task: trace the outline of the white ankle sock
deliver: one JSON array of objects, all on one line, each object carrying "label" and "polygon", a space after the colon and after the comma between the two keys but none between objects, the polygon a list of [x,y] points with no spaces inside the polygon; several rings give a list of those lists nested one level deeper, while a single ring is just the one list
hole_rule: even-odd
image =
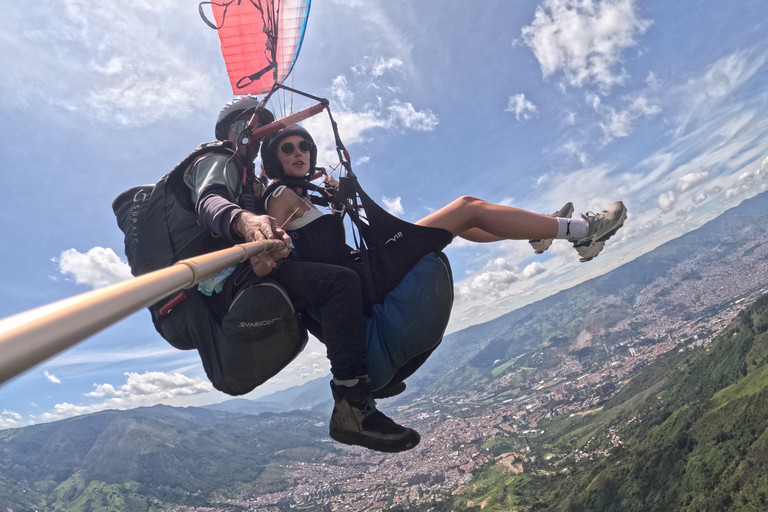
[{"label": "white ankle sock", "polygon": [[555,239],[564,239],[577,240],[585,237],[588,232],[588,224],[584,219],[578,218],[568,219],[570,218],[562,218],[558,217],[558,231]]}]

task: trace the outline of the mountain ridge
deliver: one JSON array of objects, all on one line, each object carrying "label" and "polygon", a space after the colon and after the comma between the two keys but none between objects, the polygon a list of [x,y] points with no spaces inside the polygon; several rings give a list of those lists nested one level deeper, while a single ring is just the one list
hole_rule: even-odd
[{"label": "mountain ridge", "polygon": [[[327,467],[342,454],[352,454],[376,467],[384,460],[383,455],[352,451],[327,439],[327,409],[320,414],[312,411],[242,413],[234,411],[244,405],[237,400],[222,406],[234,409],[150,407],[123,411],[107,411],[29,427],[0,431],[0,506],[17,510],[150,510],[172,505],[212,506],[213,496],[244,496],[287,489],[295,482],[286,473],[290,467]],[[482,402],[484,382],[502,382],[509,367],[521,372],[519,380],[509,380],[509,401],[524,393],[521,382],[566,358],[576,360],[580,369],[600,364],[628,340],[640,345],[658,343],[660,336],[673,336],[682,325],[715,313],[768,284],[768,231],[760,221],[768,210],[768,194],[762,194],[737,211],[729,210],[719,222],[711,221],[679,242],[661,247],[605,275],[481,325],[448,336],[432,358],[408,381],[409,389],[420,388],[426,403],[441,404],[441,398],[454,390],[472,388]],[[633,377],[616,396],[647,393],[668,373],[676,371],[675,353],[650,371]],[[759,370],[751,379],[717,397],[726,404],[741,400],[756,400],[753,391],[763,383]],[[519,488],[534,507],[546,502],[547,486],[524,475],[532,484]],[[277,396],[309,401],[302,393],[327,394],[327,383],[311,382]],[[414,421],[422,415],[411,406],[419,392],[390,401]],[[768,348],[748,351],[747,369],[757,370],[768,358]],[[584,430],[599,428],[576,421],[573,436],[563,431],[563,443],[575,442]],[[539,461],[545,460],[557,441],[548,444],[531,443]],[[483,441],[472,433],[469,440],[459,442],[460,436],[451,437],[454,448]],[[427,455],[417,450],[407,453],[411,459]],[[709,287],[719,291],[697,299]],[[565,495],[569,492],[558,480],[556,488]],[[742,282],[732,276],[741,273],[750,277]],[[658,426],[674,417],[657,417]],[[264,397],[262,405],[274,401],[275,395]],[[767,321],[752,319],[759,330]],[[734,246],[743,248],[741,253],[725,250]],[[583,475],[599,475],[598,469],[591,469]],[[546,428],[555,433],[559,422]],[[517,442],[501,439],[499,446]],[[540,471],[541,467],[528,465],[526,469]],[[587,498],[573,496],[574,504]],[[680,437],[681,447],[689,442]]]}]

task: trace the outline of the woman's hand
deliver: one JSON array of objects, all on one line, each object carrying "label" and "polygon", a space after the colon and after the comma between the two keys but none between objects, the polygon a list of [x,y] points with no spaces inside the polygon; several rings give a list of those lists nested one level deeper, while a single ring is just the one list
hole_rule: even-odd
[{"label": "woman's hand", "polygon": [[339,185],[339,182],[331,175],[329,174],[325,176],[324,182],[326,185],[336,189],[338,189]]}]

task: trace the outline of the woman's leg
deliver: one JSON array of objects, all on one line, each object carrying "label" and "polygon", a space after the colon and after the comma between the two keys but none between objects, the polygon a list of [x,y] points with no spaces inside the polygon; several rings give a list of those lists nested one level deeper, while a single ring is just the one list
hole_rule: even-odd
[{"label": "woman's leg", "polygon": [[386,452],[397,452],[411,449],[419,443],[420,437],[415,430],[401,426],[376,409],[367,375],[363,306],[360,278],[352,269],[334,265],[304,262],[285,262],[274,272],[273,277],[288,293],[295,302],[302,302],[301,307],[315,315],[322,325],[322,335],[333,376],[331,384],[334,406],[329,425],[329,433],[332,438],[340,442]]},{"label": "woman's leg", "polygon": [[492,242],[507,239],[521,240],[554,238],[557,234],[558,228],[558,222],[555,218],[511,207],[493,204],[470,196],[463,196],[444,207],[417,222],[418,225],[441,228],[450,231],[454,236],[458,236],[474,242]]},{"label": "woman's leg", "polygon": [[351,379],[367,374],[365,340],[361,286],[359,276],[353,271],[344,267],[326,264],[305,262],[285,262],[271,275],[285,290],[299,309],[306,309],[314,315],[322,326],[322,341],[326,347],[334,378],[342,380]]}]

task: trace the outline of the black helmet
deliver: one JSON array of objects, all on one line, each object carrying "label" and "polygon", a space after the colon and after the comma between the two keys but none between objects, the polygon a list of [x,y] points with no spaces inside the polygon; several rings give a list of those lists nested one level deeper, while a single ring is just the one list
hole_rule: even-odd
[{"label": "black helmet", "polygon": [[278,179],[283,177],[284,172],[276,154],[277,149],[281,141],[287,137],[293,135],[298,135],[313,143],[313,147],[310,151],[310,170],[309,175],[313,174],[317,161],[317,148],[312,137],[306,129],[298,125],[294,125],[269,135],[264,139],[261,148],[261,157],[263,166],[267,176],[271,179]]},{"label": "black helmet", "polygon": [[[215,126],[215,135],[217,140],[223,141],[227,140],[229,125],[238,117],[248,112],[252,114],[261,104],[257,97],[253,96],[244,96],[235,98],[222,107]],[[274,116],[268,109],[261,109],[259,112],[259,124],[263,126],[274,121]]]}]

